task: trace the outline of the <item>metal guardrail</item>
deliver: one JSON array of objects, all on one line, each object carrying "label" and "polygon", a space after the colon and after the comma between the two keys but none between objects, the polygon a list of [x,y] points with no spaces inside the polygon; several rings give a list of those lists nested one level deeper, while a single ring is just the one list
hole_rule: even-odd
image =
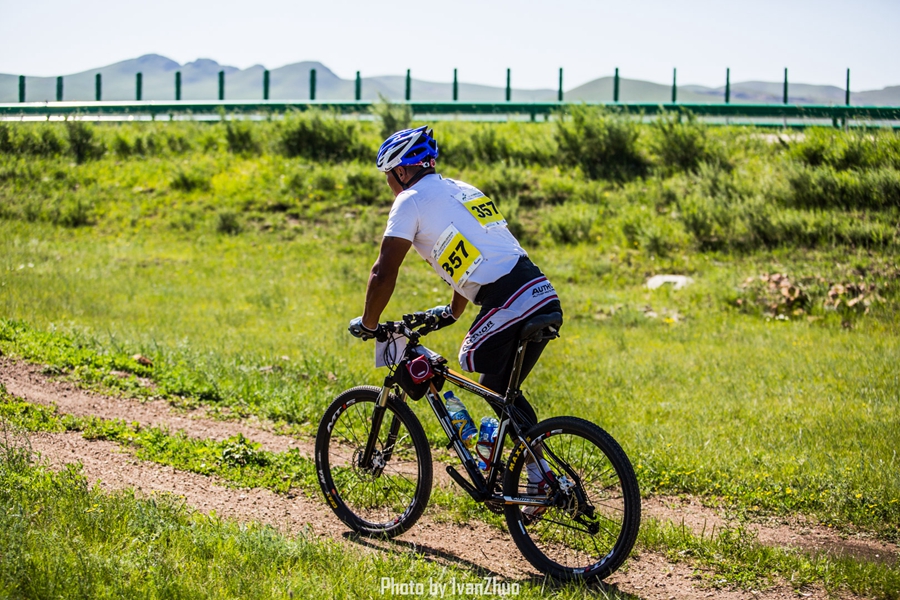
[{"label": "metal guardrail", "polygon": [[[439,102],[409,101],[396,104],[409,106],[414,114],[443,115],[529,115],[533,118],[554,114],[574,105],[600,106],[632,115],[657,115],[663,113],[689,112],[697,116],[758,118],[893,121],[900,121],[900,106],[800,105],[794,104],[654,103],[617,103],[517,102]],[[294,101],[121,101],[0,103],[0,116],[13,117],[122,116],[137,115],[214,115],[223,111],[228,114],[275,114],[295,110],[323,109],[348,114],[369,112],[373,102],[359,101],[298,100]]]}]

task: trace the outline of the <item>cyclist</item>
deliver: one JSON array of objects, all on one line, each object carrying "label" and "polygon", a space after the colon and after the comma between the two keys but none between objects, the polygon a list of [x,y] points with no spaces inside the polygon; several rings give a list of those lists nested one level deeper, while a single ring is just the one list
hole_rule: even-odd
[{"label": "cyclist", "polygon": [[[502,395],[506,392],[514,364],[514,356],[521,326],[531,316],[562,311],[558,297],[553,287],[511,233],[495,204],[480,191],[469,184],[442,177],[435,170],[439,147],[428,126],[398,131],[386,139],[377,153],[376,167],[386,175],[388,185],[395,196],[378,256],[369,276],[363,315],[352,320],[348,329],[354,336],[367,339],[375,336],[380,317],[392,295],[400,266],[412,245],[453,291],[451,302],[426,311],[436,318],[438,328],[456,323],[469,302],[481,307],[461,345],[459,360],[463,370],[481,373],[480,383]],[[533,369],[547,342],[527,345],[520,381]],[[535,411],[524,397],[520,396],[514,403],[533,425],[537,421]],[[534,470],[535,479],[542,479],[532,463]]]}]

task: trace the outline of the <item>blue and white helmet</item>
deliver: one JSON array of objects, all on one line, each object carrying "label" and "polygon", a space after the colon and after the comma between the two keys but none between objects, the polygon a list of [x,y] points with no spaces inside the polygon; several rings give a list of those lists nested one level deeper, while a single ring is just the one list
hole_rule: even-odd
[{"label": "blue and white helmet", "polygon": [[438,156],[438,148],[436,140],[432,137],[433,131],[426,126],[398,131],[385,140],[377,153],[376,166],[381,172],[388,172],[398,166],[408,166],[417,165],[434,166],[434,161]]}]

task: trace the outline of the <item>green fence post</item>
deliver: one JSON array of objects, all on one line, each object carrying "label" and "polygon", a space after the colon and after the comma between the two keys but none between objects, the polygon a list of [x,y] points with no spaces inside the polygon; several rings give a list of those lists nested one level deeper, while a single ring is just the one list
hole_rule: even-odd
[{"label": "green fence post", "polygon": [[219,87],[218,99],[222,102],[225,98],[225,73],[223,70],[218,72],[218,78]]},{"label": "green fence post", "polygon": [[361,78],[360,71],[356,71],[355,90],[355,100],[360,102],[361,98],[362,86],[362,82]]},{"label": "green fence post", "polygon": [[95,77],[95,95],[96,101],[101,101],[102,97],[102,77],[100,73],[97,73]]},{"label": "green fence post", "polygon": [[175,77],[175,100],[180,102],[181,98],[181,72],[176,70]]},{"label": "green fence post", "polygon": [[453,73],[453,87],[452,89],[453,101],[458,101],[458,87],[457,70],[458,69],[454,68]]},{"label": "green fence post", "polygon": [[407,69],[406,77],[405,96],[405,100],[410,102],[411,96],[411,70]]},{"label": "green fence post", "polygon": [[619,70],[620,69],[616,68],[614,77],[613,96],[613,102],[619,102]]},{"label": "green fence post", "polygon": [[850,96],[851,95],[850,88],[850,70],[849,67],[846,71],[846,83],[845,104],[849,107],[851,103]]},{"label": "green fence post", "polygon": [[672,103],[677,103],[677,68],[673,68],[673,73],[672,96]]},{"label": "green fence post", "polygon": [[267,101],[270,96],[270,71],[265,69],[263,76],[263,99]]},{"label": "green fence post", "polygon": [[316,69],[310,69],[310,80],[309,84],[310,92],[310,100],[315,100],[316,96]]},{"label": "green fence post", "polygon": [[726,75],[725,98],[725,102],[726,104],[730,103],[730,68],[726,68]]},{"label": "green fence post", "polygon": [[506,78],[506,87],[505,98],[508,103],[511,99],[511,69],[507,67]]},{"label": "green fence post", "polygon": [[558,97],[558,102],[563,102],[563,69],[561,66],[559,69],[559,74]]},{"label": "green fence post", "polygon": [[783,103],[788,104],[789,93],[788,90],[788,70],[786,67],[784,70],[784,78],[783,99]]},{"label": "green fence post", "polygon": [[57,77],[56,96],[56,101],[63,101],[63,79],[62,75]]},{"label": "green fence post", "polygon": [[137,72],[136,75],[136,100],[141,102],[142,98],[142,72]]},{"label": "green fence post", "polygon": [[19,79],[19,103],[24,103],[25,101],[26,91],[25,76],[20,74]]}]

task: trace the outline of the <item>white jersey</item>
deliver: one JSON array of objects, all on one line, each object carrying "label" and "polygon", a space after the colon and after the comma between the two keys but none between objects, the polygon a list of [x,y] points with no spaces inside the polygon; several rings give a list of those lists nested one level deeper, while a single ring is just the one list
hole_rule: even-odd
[{"label": "white jersey", "polygon": [[494,203],[476,188],[465,183],[432,174],[424,177],[412,187],[397,196],[392,206],[384,236],[401,238],[411,241],[416,250],[452,288],[473,303],[481,286],[494,282],[511,271],[520,257],[527,254],[508,229],[505,221]]}]

